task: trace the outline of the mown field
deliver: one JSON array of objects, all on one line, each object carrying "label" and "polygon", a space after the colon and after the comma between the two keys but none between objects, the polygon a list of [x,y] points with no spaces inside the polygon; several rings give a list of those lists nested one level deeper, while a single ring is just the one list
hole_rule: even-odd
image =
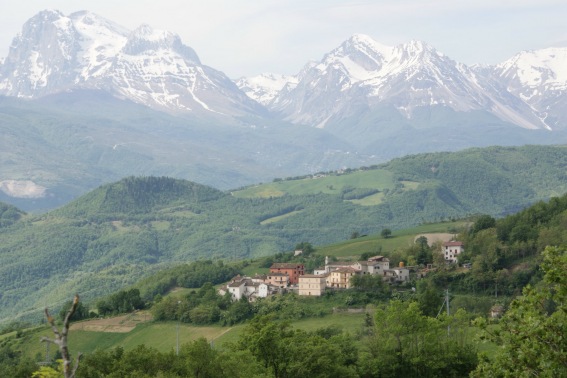
[{"label": "mown field", "polygon": [[[352,172],[347,175],[343,175],[331,174],[302,179],[277,181],[260,185],[251,186],[241,190],[231,192],[233,196],[240,198],[262,198],[279,197],[285,195],[307,195],[317,193],[331,194],[332,195],[341,193],[346,187],[365,188],[381,190],[395,188],[398,182],[391,171],[379,169],[375,169],[377,170]],[[417,187],[408,183],[409,188]]]},{"label": "mown field", "polygon": [[324,256],[347,257],[355,257],[365,253],[372,253],[381,254],[408,247],[413,244],[416,238],[420,236],[427,236],[430,243],[439,236],[433,237],[433,234],[441,235],[442,238],[451,238],[452,235],[456,235],[465,227],[470,223],[466,221],[452,221],[450,222],[442,222],[422,225],[415,227],[392,232],[391,237],[385,238],[378,234],[374,234],[344,241],[318,248],[317,253]]},{"label": "mown field", "polygon": [[[106,349],[118,347],[130,350],[141,344],[155,348],[162,352],[175,350],[177,341],[177,334],[179,334],[179,345],[184,344],[202,337],[213,343],[216,347],[223,348],[223,344],[236,342],[246,326],[245,324],[224,327],[216,325],[210,326],[197,326],[174,322],[154,322],[149,320],[141,322],[127,332],[89,331],[91,321],[78,322],[73,324],[69,333],[69,347],[72,353],[91,353],[98,349]],[[319,328],[333,326],[352,334],[362,329],[365,313],[337,313],[328,316],[298,320],[292,323],[293,327],[309,331],[313,331]],[[40,342],[41,337],[52,337],[53,333],[49,327],[43,327],[30,332],[19,342],[25,354],[31,357],[45,354],[45,344]],[[121,324],[121,317],[104,319],[109,324]],[[52,355],[55,351],[55,346],[49,347]],[[15,336],[11,334],[5,337]]]}]

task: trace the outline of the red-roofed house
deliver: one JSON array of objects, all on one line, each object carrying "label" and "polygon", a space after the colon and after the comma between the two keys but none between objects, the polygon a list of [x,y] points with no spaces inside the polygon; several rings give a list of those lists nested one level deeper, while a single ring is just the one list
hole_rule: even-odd
[{"label": "red-roofed house", "polygon": [[289,284],[297,284],[299,281],[299,277],[304,274],[304,265],[295,263],[274,263],[270,268],[270,273],[283,273],[289,275]]}]

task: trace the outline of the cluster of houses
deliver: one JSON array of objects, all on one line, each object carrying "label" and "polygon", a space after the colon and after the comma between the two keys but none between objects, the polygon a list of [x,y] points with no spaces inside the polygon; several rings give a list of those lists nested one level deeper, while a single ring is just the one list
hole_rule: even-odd
[{"label": "cluster of houses", "polygon": [[243,297],[248,298],[251,302],[258,298],[263,298],[275,294],[283,292],[293,286],[298,284],[300,277],[304,275],[304,265],[295,263],[274,263],[270,268],[270,273],[262,275],[256,275],[253,277],[241,276],[239,275],[235,277],[226,285],[219,289],[219,295],[225,295],[228,291],[234,301],[239,300]]},{"label": "cluster of houses", "polygon": [[[313,274],[305,274],[304,264],[294,263],[274,263],[270,268],[270,273],[251,277],[238,275],[225,285],[219,289],[219,294],[223,295],[228,292],[235,301],[245,297],[252,301],[286,291],[296,291],[299,295],[308,296],[322,296],[326,290],[345,289],[351,288],[351,278],[356,275],[379,275],[386,283],[404,283],[410,281],[410,270],[402,263],[397,267],[391,269],[389,259],[383,256],[374,256],[365,261],[348,262],[344,261],[332,261],[326,256],[324,266],[314,270]],[[442,252],[447,263],[456,263],[459,255],[464,252],[463,242],[451,241],[444,243]]]},{"label": "cluster of houses", "polygon": [[368,274],[381,276],[383,280],[389,283],[401,283],[409,281],[409,269],[400,264],[399,268],[390,269],[389,263],[389,259],[383,256],[374,256],[365,261],[348,262],[344,261],[331,262],[327,256],[325,259],[325,266],[315,270],[314,274],[304,275],[299,278],[298,287],[299,285],[299,295],[316,296],[322,295],[327,288],[334,289],[347,289],[351,287],[351,278],[356,275],[363,275]]},{"label": "cluster of houses", "polygon": [[325,260],[325,266],[315,270],[313,274],[305,274],[304,264],[292,263],[274,263],[270,268],[270,273],[251,277],[236,276],[226,285],[219,289],[219,293],[223,295],[228,292],[235,301],[245,297],[251,301],[288,290],[298,292],[299,295],[320,296],[328,289],[347,289],[351,287],[351,278],[355,275],[371,274],[381,276],[384,281],[391,283],[400,282],[409,282],[409,269],[400,264],[398,268],[390,269],[389,260],[382,256],[370,257],[367,261],[345,262],[331,262],[327,256]]}]

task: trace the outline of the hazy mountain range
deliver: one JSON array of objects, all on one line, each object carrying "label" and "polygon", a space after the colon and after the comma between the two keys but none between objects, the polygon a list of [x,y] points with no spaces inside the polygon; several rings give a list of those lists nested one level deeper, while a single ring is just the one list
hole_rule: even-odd
[{"label": "hazy mountain range", "polygon": [[567,48],[551,48],[521,53],[495,66],[467,66],[453,60],[422,41],[413,41],[397,46],[385,46],[362,34],[354,35],[317,62],[308,62],[299,74],[287,77],[275,74],[232,80],[219,70],[202,64],[196,52],[174,33],[153,29],[145,24],[131,31],[85,10],[67,16],[57,11],[45,10],[28,20],[14,39],[8,55],[0,65],[0,128],[5,137],[0,144],[0,199],[31,209],[56,206],[95,186],[131,174],[158,174],[190,179],[221,188],[232,188],[278,177],[370,164],[411,153],[493,145],[519,145],[529,143],[565,143],[567,126]]}]

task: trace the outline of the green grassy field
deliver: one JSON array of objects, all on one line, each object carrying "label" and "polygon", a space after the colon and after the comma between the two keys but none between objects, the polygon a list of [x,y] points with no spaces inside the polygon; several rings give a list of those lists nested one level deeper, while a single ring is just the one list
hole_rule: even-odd
[{"label": "green grassy field", "polygon": [[[107,349],[120,346],[126,350],[130,350],[141,344],[155,348],[163,352],[175,349],[177,341],[177,332],[179,328],[179,345],[184,344],[202,337],[216,342],[217,338],[239,327],[203,326],[193,326],[182,323],[178,327],[176,322],[164,322],[156,323],[150,322],[137,325],[132,331],[123,333],[115,332],[108,332],[86,331],[75,329],[69,332],[69,347],[72,352],[91,353],[97,349]],[[34,357],[38,354],[43,355],[45,351],[45,344],[39,341],[42,336],[52,338],[53,334],[50,328],[45,327],[40,330],[31,332],[22,345],[22,349],[27,356]],[[51,354],[55,353],[55,346],[51,346]]]},{"label": "green grassy field", "polygon": [[[387,256],[389,253],[399,249],[405,248],[414,243],[415,238],[419,235],[430,234],[453,234],[469,224],[465,221],[456,221],[454,222],[446,222],[427,224],[416,227],[393,232],[391,237],[386,239],[377,234],[347,240],[337,243],[316,248],[316,254],[323,256],[332,256],[345,259],[357,259],[361,254],[365,253],[382,254]],[[248,275],[261,274],[265,274],[269,272],[269,268],[260,268],[261,260],[251,260],[247,266],[243,269],[243,274]]]},{"label": "green grassy field", "polygon": [[317,254],[328,256],[343,257],[358,256],[366,252],[387,255],[387,253],[401,248],[405,248],[413,244],[415,239],[419,235],[441,233],[453,234],[468,224],[464,221],[458,221],[454,222],[448,222],[429,224],[393,232],[391,237],[384,238],[377,234],[348,240],[334,244],[317,248]]},{"label": "green grassy field", "polygon": [[393,189],[397,182],[390,171],[376,169],[378,170],[361,171],[355,172],[348,175],[333,175],[317,178],[307,178],[299,180],[280,181],[246,188],[242,190],[231,192],[235,197],[246,198],[255,198],[260,197],[265,198],[282,196],[286,194],[295,195],[300,195],[317,193],[336,194],[340,194],[341,190],[348,186],[349,187],[376,189],[382,190],[387,189]]},{"label": "green grassy field", "polygon": [[297,211],[294,211],[281,215],[267,219],[259,223],[262,225],[264,225],[274,223],[291,216],[296,215],[301,213],[301,210]]},{"label": "green grassy field", "polygon": [[[175,350],[177,341],[177,334],[179,330],[179,345],[184,344],[202,337],[213,342],[216,347],[223,348],[223,344],[236,342],[245,328],[245,324],[228,327],[214,326],[196,326],[180,323],[178,328],[177,322],[148,322],[137,325],[132,331],[123,333],[115,332],[107,332],[87,331],[75,329],[69,332],[69,347],[72,352],[91,353],[97,349],[107,349],[120,346],[126,350],[130,350],[141,344],[155,348],[163,352]],[[292,323],[293,327],[308,331],[313,331],[317,329],[330,326],[336,327],[354,335],[362,326],[364,319],[364,314],[360,313],[353,314],[345,313],[339,313],[322,317],[299,320]],[[32,357],[45,354],[45,345],[39,341],[41,337],[54,337],[51,329],[47,327],[42,328],[31,332],[26,338],[22,348],[28,356]],[[51,345],[50,350],[51,355],[55,352],[55,347]]]}]

